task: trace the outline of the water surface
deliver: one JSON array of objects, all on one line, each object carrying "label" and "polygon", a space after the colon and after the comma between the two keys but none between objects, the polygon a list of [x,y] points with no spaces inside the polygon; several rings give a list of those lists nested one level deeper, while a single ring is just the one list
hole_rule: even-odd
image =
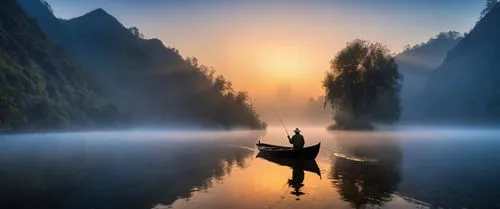
[{"label": "water surface", "polygon": [[298,164],[259,157],[254,145],[257,141],[285,145],[287,141],[283,129],[271,128],[265,132],[238,131],[234,132],[138,131],[96,133],[50,134],[0,136],[0,208],[381,208],[500,208],[498,201],[500,182],[497,178],[500,174],[499,131],[493,128],[447,127],[408,127],[372,132],[329,132],[317,127],[303,127],[303,133],[306,138],[306,145],[321,143],[321,151],[316,161]]}]

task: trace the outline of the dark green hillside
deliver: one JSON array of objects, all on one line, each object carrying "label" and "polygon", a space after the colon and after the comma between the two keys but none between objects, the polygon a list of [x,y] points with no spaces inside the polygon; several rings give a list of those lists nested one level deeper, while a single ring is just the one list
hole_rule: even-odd
[{"label": "dark green hillside", "polygon": [[79,68],[67,57],[63,51],[53,46],[47,39],[34,20],[28,17],[15,0],[5,0],[0,2],[0,126],[4,129],[26,129],[33,130],[63,128],[74,128],[84,126],[93,126],[101,123],[112,124],[118,114],[115,107],[109,104],[104,100],[96,96],[88,86],[84,78],[78,74]]},{"label": "dark green hillside", "polygon": [[68,20],[62,20],[55,18],[47,5],[39,1],[19,0],[28,13],[37,20],[52,42],[56,43],[63,48],[81,64],[83,68],[82,73],[93,82],[88,85],[95,86],[97,91],[109,98],[112,103],[116,105],[119,111],[127,114],[130,118],[134,125],[152,125],[156,126],[171,125],[193,125],[205,127],[230,128],[238,127],[259,129],[265,127],[254,110],[246,93],[232,89],[231,83],[224,78],[215,76],[213,70],[201,65],[194,59],[184,59],[176,49],[168,48],[158,39],[145,39],[137,28],[126,28],[115,18],[102,9],[98,9],[76,18]]}]

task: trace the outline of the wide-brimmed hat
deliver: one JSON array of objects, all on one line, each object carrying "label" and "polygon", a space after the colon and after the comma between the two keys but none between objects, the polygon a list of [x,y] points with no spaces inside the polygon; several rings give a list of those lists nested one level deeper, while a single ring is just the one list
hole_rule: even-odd
[{"label": "wide-brimmed hat", "polygon": [[293,132],[298,133],[302,131],[298,128],[296,128]]}]

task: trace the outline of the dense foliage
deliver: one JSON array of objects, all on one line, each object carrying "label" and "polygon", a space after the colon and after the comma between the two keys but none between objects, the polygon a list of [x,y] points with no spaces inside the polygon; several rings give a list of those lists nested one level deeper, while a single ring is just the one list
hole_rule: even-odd
[{"label": "dense foliage", "polygon": [[203,83],[206,87],[202,88],[192,96],[187,103],[187,105],[192,105],[193,111],[195,111],[203,118],[208,118],[214,121],[226,128],[235,127],[265,128],[267,125],[259,120],[259,117],[249,99],[247,92],[234,90],[231,82],[221,75],[215,77],[215,71],[212,69],[198,63],[197,58],[187,58],[186,62],[202,75]]},{"label": "dense foliage", "polygon": [[482,18],[492,9],[498,4],[498,0],[486,0],[486,4],[485,7],[481,13],[480,17]]},{"label": "dense foliage", "polygon": [[399,73],[394,59],[387,49],[382,45],[378,43],[372,43],[361,40],[355,40],[347,44],[346,48],[342,49],[331,62],[331,69],[327,74],[323,82],[323,86],[326,94],[326,102],[330,104],[334,114],[335,128],[344,129],[362,129],[371,128],[370,122],[374,120],[376,121],[393,122],[398,119],[400,110],[399,103],[399,91],[401,83],[401,77]]},{"label": "dense foliage", "polygon": [[94,93],[92,88],[88,87],[85,77],[78,74],[79,68],[62,50],[55,47],[49,42],[33,20],[29,18],[14,0],[0,1],[0,128],[4,130],[15,129],[23,129],[36,130],[58,128],[70,128],[78,126],[97,126],[101,124],[114,124],[120,117],[115,107]]},{"label": "dense foliage", "polygon": [[247,93],[236,91],[231,87],[231,83],[221,76],[215,78],[213,70],[198,64],[197,60],[192,58],[184,59],[177,49],[165,47],[159,39],[145,39],[143,34],[135,27],[126,28],[115,18],[102,9],[98,9],[79,17],[68,20],[57,19],[44,4],[38,1],[26,0],[18,0],[30,15],[36,19],[50,40],[69,52],[83,67],[82,73],[92,81],[89,85],[93,86],[100,93],[106,96],[111,102],[117,106],[118,111],[125,113],[133,125],[158,126],[170,125],[179,126],[196,126],[224,128],[232,128],[236,127],[258,129],[264,128],[265,124],[259,118],[251,104]]}]

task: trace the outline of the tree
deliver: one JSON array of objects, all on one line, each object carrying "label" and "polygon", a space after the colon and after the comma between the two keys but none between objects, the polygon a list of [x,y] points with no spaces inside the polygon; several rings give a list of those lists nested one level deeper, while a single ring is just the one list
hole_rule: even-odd
[{"label": "tree", "polygon": [[44,0],[40,0],[40,1],[50,12],[52,15],[54,13],[52,8],[49,3]]},{"label": "tree", "polygon": [[481,11],[481,16],[480,16],[481,18],[485,16],[492,8],[498,4],[498,0],[486,0],[486,5],[482,12]]},{"label": "tree", "polygon": [[[331,62],[330,70],[326,75],[323,81],[323,86],[325,90],[325,105],[330,104],[334,114],[335,125],[334,128],[345,129],[362,129],[371,128],[370,121],[375,118],[379,119],[385,116],[394,118],[394,114],[387,114],[391,112],[385,109],[386,115],[380,115],[376,107],[375,103],[381,103],[376,100],[382,94],[394,94],[395,97],[399,98],[399,91],[402,78],[398,71],[394,58],[386,47],[379,43],[372,43],[359,39],[347,44],[346,48],[342,49]],[[393,109],[399,112],[399,99],[392,101],[391,106],[398,107]]]},{"label": "tree", "polygon": [[208,119],[207,123],[213,123],[223,128],[240,127],[245,127],[253,129],[265,129],[267,125],[265,122],[261,121],[250,100],[248,93],[244,91],[238,91],[234,89],[231,82],[222,75],[215,76],[215,69],[199,64],[197,59],[193,57],[188,57],[185,62],[194,68],[203,79],[208,86],[203,85],[203,90],[188,97],[192,99],[187,104],[192,106],[194,110],[199,110],[201,114],[207,115]]},{"label": "tree", "polygon": [[144,34],[140,32],[138,28],[136,27],[131,27],[128,29],[133,36],[141,39],[144,39]]}]

